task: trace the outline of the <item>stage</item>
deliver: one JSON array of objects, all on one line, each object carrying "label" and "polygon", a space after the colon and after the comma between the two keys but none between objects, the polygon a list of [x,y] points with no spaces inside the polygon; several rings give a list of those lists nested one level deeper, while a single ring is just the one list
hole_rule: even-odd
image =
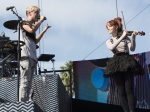
[{"label": "stage", "polygon": [[[3,112],[17,112],[21,110],[23,112],[123,112],[122,106],[110,104],[97,102],[93,101],[84,100],[75,98],[70,99],[66,92],[64,87],[59,76],[60,75],[44,75],[42,76],[35,76],[33,82],[33,88],[35,92],[33,99],[33,102],[27,102],[25,103],[21,102],[17,102],[17,90],[16,92],[17,79],[15,78],[2,78],[0,81],[1,90],[0,95],[2,99],[0,101],[0,111]],[[144,109],[136,108],[136,112],[150,112],[150,110],[148,109]]]},{"label": "stage", "polygon": [[[108,104],[95,102],[83,100],[76,99],[72,99],[72,112],[124,112],[121,106]],[[142,109],[136,108],[136,112],[150,112],[150,110],[148,109]]]},{"label": "stage", "polygon": [[[107,112],[124,112],[120,104],[118,93],[119,93],[117,88],[114,82],[111,78],[103,78],[103,74],[109,58],[99,59],[89,60],[77,61],[73,62],[74,78],[74,88],[75,95],[71,95],[69,96],[62,82],[61,78],[59,74],[55,74],[55,72],[62,72],[62,70],[48,71],[40,71],[39,75],[34,75],[32,84],[32,88],[34,91],[33,102],[17,102],[17,89],[18,85],[17,80],[18,80],[16,76],[10,76],[0,78],[0,89],[1,87],[0,96],[0,112],[16,112],[20,111],[25,112],[100,112],[98,111]],[[139,76],[134,77],[134,89],[136,100],[136,112],[150,112],[150,74],[150,52],[143,52],[145,53],[135,54],[133,56],[143,67],[145,71],[145,75]],[[54,72],[54,74],[45,74],[48,72]],[[69,97],[71,96],[75,96],[75,98]],[[70,85],[70,91],[72,88]],[[9,54],[8,57],[9,59]]]}]

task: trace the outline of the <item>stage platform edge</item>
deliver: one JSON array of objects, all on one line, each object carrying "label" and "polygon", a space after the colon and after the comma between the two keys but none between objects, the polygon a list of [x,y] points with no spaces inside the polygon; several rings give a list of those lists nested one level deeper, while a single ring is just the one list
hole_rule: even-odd
[{"label": "stage platform edge", "polygon": [[[72,97],[72,112],[124,112],[121,106],[120,105],[116,105],[101,103],[89,101],[77,99],[73,99]],[[150,110],[148,109],[142,109],[136,108],[136,111],[134,112],[150,112]]]}]

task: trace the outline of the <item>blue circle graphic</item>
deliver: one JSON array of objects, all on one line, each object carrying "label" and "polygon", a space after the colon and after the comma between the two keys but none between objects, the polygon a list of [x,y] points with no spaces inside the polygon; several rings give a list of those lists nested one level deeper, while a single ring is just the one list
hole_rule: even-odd
[{"label": "blue circle graphic", "polygon": [[97,68],[93,70],[91,77],[92,82],[95,88],[96,88],[102,91],[106,91],[107,90],[109,85],[109,81],[108,78],[105,78],[103,77],[104,69],[100,68]]}]

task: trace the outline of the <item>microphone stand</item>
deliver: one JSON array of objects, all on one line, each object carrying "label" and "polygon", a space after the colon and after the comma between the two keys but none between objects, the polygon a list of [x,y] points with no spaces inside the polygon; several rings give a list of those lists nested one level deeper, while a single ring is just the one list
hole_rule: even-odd
[{"label": "microphone stand", "polygon": [[12,8],[11,10],[13,13],[14,14],[18,17],[18,27],[17,25],[18,33],[18,39],[17,52],[17,62],[18,60],[17,67],[18,67],[17,74],[18,74],[17,77],[17,98],[19,102],[19,87],[20,73],[20,59],[21,55],[20,44],[20,24],[22,20],[23,19],[19,16],[18,15]]},{"label": "microphone stand", "polygon": [[41,75],[41,70],[38,62],[37,66],[38,64],[38,74]]},{"label": "microphone stand", "polygon": [[52,59],[51,60],[53,64],[53,69],[52,67],[53,71],[53,75],[55,75],[55,73],[54,62],[56,60]]}]

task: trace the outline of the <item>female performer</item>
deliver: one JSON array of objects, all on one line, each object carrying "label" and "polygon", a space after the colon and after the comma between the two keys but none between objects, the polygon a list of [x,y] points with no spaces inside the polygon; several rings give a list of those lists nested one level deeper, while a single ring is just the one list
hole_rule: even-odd
[{"label": "female performer", "polygon": [[135,107],[134,90],[134,75],[142,74],[144,73],[142,68],[134,58],[130,55],[129,54],[129,50],[134,51],[136,46],[136,41],[135,43],[136,36],[138,33],[138,31],[133,31],[132,35],[131,36],[131,41],[129,37],[127,37],[128,31],[126,30],[123,31],[122,28],[122,22],[121,24],[122,19],[118,17],[113,20],[111,20],[106,23],[106,27],[108,30],[108,31],[112,36],[112,38],[106,41],[106,44],[109,50],[110,49],[112,51],[113,55],[112,59],[111,57],[110,59],[104,73],[104,77],[112,77],[116,84],[118,88],[119,92],[120,101],[124,111],[127,112],[135,112]]}]

